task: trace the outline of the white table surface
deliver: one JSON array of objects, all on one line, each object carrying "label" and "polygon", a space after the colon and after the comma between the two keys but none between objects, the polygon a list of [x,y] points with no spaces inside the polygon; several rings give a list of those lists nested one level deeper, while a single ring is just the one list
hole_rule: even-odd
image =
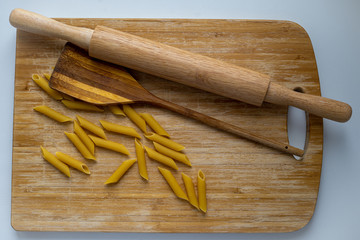
[{"label": "white table surface", "polygon": [[[35,0],[31,1],[4,0],[0,1],[0,55],[1,77],[0,100],[2,116],[0,120],[0,147],[1,157],[0,180],[0,231],[2,239],[168,239],[309,239],[360,239],[360,161],[359,152],[360,144],[357,139],[360,135],[359,119],[360,99],[360,0],[303,0],[299,1],[285,0],[262,1],[258,0],[239,1],[221,0],[160,0],[156,1],[136,0],[116,1],[96,0],[70,0],[55,1]],[[322,173],[318,201],[313,218],[307,226],[297,232],[276,234],[148,234],[126,233],[90,233],[18,232],[12,229],[10,222],[11,196],[12,134],[15,58],[15,47],[16,31],[7,21],[12,8],[22,8],[51,17],[124,18],[214,18],[291,20],[303,26],[310,36],[316,56],[321,85],[322,95],[349,103],[353,109],[352,119],[346,123],[338,123],[328,120],[324,120],[324,149]]]}]

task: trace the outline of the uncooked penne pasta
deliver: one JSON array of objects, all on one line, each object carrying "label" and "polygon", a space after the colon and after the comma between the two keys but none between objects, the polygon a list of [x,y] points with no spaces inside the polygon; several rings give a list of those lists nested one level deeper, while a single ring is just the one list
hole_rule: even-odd
[{"label": "uncooked penne pasta", "polygon": [[125,161],[118,167],[118,168],[105,183],[105,185],[115,183],[117,183],[120,179],[128,170],[136,161],[136,159],[130,159]]},{"label": "uncooked penne pasta", "polygon": [[195,191],[194,185],[192,181],[191,177],[183,173],[180,174],[182,174],[182,178],[184,183],[187,194],[190,204],[194,206],[195,208],[199,209],[199,206],[197,198]]},{"label": "uncooked penne pasta", "polygon": [[84,128],[98,136],[102,138],[107,139],[105,133],[102,128],[96,125],[90,121],[78,115],[76,115],[76,117],[79,122],[80,126]]},{"label": "uncooked penne pasta", "polygon": [[130,154],[126,147],[122,144],[115,142],[107,140],[91,135],[89,135],[89,136],[93,142],[94,142],[96,146],[104,148],[121,153],[128,155]]},{"label": "uncooked penne pasta", "polygon": [[184,154],[180,152],[175,151],[160,144],[156,142],[153,142],[155,148],[158,152],[175,160],[183,163],[191,167],[192,166],[187,156]]},{"label": "uncooked penne pasta", "polygon": [[73,119],[58,112],[54,110],[49,107],[42,105],[43,106],[39,106],[32,108],[36,111],[39,112],[52,119],[58,122],[64,123],[65,122],[72,122],[73,120]]},{"label": "uncooked penne pasta", "polygon": [[147,180],[148,180],[148,174],[146,165],[145,154],[143,146],[139,139],[135,138],[135,149],[137,158],[138,166],[139,173],[141,177]]},{"label": "uncooked penne pasta", "polygon": [[158,168],[160,172],[167,182],[172,190],[173,190],[174,194],[178,197],[185,200],[188,200],[187,196],[178,183],[175,178],[170,171],[164,168],[158,167]]},{"label": "uncooked penne pasta", "polygon": [[69,139],[82,155],[85,158],[91,160],[96,160],[95,156],[93,155],[83,143],[80,139],[75,133],[71,133],[65,132],[65,134]]},{"label": "uncooked penne pasta", "polygon": [[120,105],[109,105],[108,107],[111,112],[115,115],[122,116],[126,116],[122,109],[118,106]]},{"label": "uncooked penne pasta", "polygon": [[199,208],[204,212],[208,211],[207,210],[207,206],[206,191],[206,186],[205,177],[204,173],[200,170],[198,171],[197,182],[198,195],[199,201]]},{"label": "uncooked penne pasta", "polygon": [[47,80],[50,80],[51,76],[51,74],[45,73],[43,73],[43,74]]},{"label": "uncooked penne pasta", "polygon": [[69,167],[58,159],[52,154],[51,153],[41,146],[40,146],[43,158],[47,161],[64,174],[68,177],[70,177],[70,171]]},{"label": "uncooked penne pasta", "polygon": [[88,169],[87,165],[78,160],[75,159],[68,155],[61,152],[56,152],[55,154],[58,159],[62,162],[84,173],[89,175],[90,173],[89,169]]},{"label": "uncooked penne pasta", "polygon": [[186,148],[185,147],[178,143],[165,137],[159,135],[155,133],[144,133],[145,137],[164,146],[165,146],[176,151],[181,151]]},{"label": "uncooked penne pasta", "polygon": [[95,147],[94,143],[87,134],[82,128],[78,122],[76,121],[74,121],[74,132],[80,139],[84,144],[90,152],[91,153],[94,155],[95,153]]},{"label": "uncooked penne pasta", "polygon": [[145,149],[147,154],[149,157],[150,158],[161,163],[170,167],[176,170],[178,170],[178,168],[176,164],[173,159],[170,158],[152,149],[145,146],[144,147]]},{"label": "uncooked penne pasta", "polygon": [[137,131],[133,128],[132,127],[124,126],[106,121],[104,120],[100,120],[100,122],[104,129],[105,129],[108,131],[109,131],[125,135],[130,136],[141,139],[141,137]]},{"label": "uncooked penne pasta", "polygon": [[148,132],[146,130],[146,124],[145,120],[141,117],[140,116],[135,110],[128,105],[123,105],[123,110],[127,117],[135,124],[140,128],[140,130],[144,132],[144,133]]},{"label": "uncooked penne pasta", "polygon": [[72,100],[74,101],[65,99],[61,101],[66,107],[70,109],[79,110],[95,112],[101,112],[105,111],[103,109],[98,107],[95,105],[85,102],[74,100]]},{"label": "uncooked penne pasta", "polygon": [[169,137],[171,137],[170,136],[160,124],[155,120],[153,116],[147,113],[140,113],[139,115],[141,116],[150,127],[150,128],[154,130],[154,132],[162,136]]},{"label": "uncooked penne pasta", "polygon": [[64,98],[63,97],[61,93],[55,90],[50,88],[49,85],[48,81],[39,75],[37,74],[33,74],[32,77],[33,81],[49,95],[56,100],[60,100]]}]

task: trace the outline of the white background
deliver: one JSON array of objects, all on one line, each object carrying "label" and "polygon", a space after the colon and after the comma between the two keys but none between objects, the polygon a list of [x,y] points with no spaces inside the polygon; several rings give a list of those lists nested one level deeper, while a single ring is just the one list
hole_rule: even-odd
[{"label": "white background", "polygon": [[[0,5],[0,55],[1,77],[0,100],[1,107],[0,130],[1,135],[0,140],[1,165],[0,172],[0,231],[2,239],[159,239],[301,239],[328,239],[360,239],[360,166],[358,137],[360,137],[359,117],[360,63],[360,1],[354,0],[315,0],[287,1],[275,0],[271,1],[261,0],[236,1],[224,0],[182,0],[174,1],[170,0],[156,1],[136,0],[118,1],[92,0],[33,1],[1,0]],[[14,231],[10,224],[11,190],[12,132],[14,85],[15,47],[16,32],[7,20],[12,9],[17,7],[37,12],[50,17],[127,18],[219,18],[293,20],[303,26],[311,38],[316,56],[320,79],[322,95],[349,103],[353,108],[353,117],[348,123],[338,123],[327,120],[324,121],[324,149],[322,173],[318,200],[314,216],[308,225],[302,229],[293,233],[271,234],[147,234],[125,233],[87,233],[19,232]]]}]

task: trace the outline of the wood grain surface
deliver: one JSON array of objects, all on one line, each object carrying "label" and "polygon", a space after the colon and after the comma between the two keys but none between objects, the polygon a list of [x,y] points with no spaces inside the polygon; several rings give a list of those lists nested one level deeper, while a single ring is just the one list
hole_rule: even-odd
[{"label": "wood grain surface", "polygon": [[[322,160],[323,127],[321,118],[309,115],[308,144],[303,160],[297,161],[291,156],[217,130],[167,110],[144,104],[132,105],[136,111],[151,113],[169,133],[172,139],[182,144],[192,164],[192,168],[179,164],[179,170],[172,173],[182,186],[181,171],[195,179],[200,168],[207,177],[208,212],[203,214],[183,200],[176,198],[158,171],[159,164],[147,158],[149,182],[142,181],[136,167],[132,167],[117,185],[103,186],[106,180],[124,160],[135,157],[134,139],[106,132],[109,139],[123,143],[130,151],[129,157],[103,149],[96,149],[97,163],[84,160],[66,137],[64,131],[72,132],[72,124],[59,124],[31,109],[38,105],[47,105],[73,118],[78,114],[87,118],[98,124],[98,120],[103,119],[125,125],[136,127],[129,119],[113,115],[107,109],[102,113],[83,112],[67,109],[59,102],[52,99],[36,86],[30,77],[34,73],[51,73],[65,42],[19,31],[17,35],[13,149],[12,206],[12,225],[16,230],[37,231],[90,231],[113,232],[285,232],[298,230],[306,225],[313,215],[318,193]],[[269,75],[273,81],[292,89],[300,88],[306,93],[321,95],[315,58],[309,37],[301,26],[287,21],[151,19],[57,19],[70,25],[93,28],[99,24],[242,66]],[[287,142],[287,108],[267,103],[260,108],[138,72],[132,71],[133,76],[148,90],[159,97],[260,134]],[[67,178],[41,158],[40,144],[52,152],[61,151],[79,159],[87,164],[91,172],[89,176],[71,169],[72,178]],[[142,144],[152,147],[151,143],[143,137]]]}]

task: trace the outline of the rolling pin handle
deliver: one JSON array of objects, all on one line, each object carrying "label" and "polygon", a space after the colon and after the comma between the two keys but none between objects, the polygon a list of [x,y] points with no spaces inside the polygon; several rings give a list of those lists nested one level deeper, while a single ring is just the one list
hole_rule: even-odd
[{"label": "rolling pin handle", "polygon": [[39,14],[25,10],[17,8],[12,11],[9,18],[10,24],[18,29],[33,33],[50,37],[59,38],[64,40],[69,41],[82,48],[88,50],[93,31],[92,29],[77,27],[64,24],[53,19],[48,18]]},{"label": "rolling pin handle", "polygon": [[301,109],[309,113],[325,118],[339,122],[345,122],[350,119],[352,114],[352,110],[351,106],[343,102],[319,96],[298,92],[294,91],[282,86],[275,83],[271,82],[264,100],[266,102],[272,103],[280,105],[293,106]]}]

